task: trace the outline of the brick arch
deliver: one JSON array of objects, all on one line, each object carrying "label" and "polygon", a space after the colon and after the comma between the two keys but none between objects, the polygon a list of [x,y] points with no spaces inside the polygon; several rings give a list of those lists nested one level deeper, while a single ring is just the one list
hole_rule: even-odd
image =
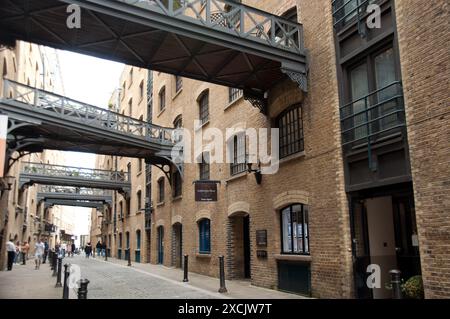
[{"label": "brick arch", "polygon": [[195,218],[196,216],[196,222],[200,221],[202,219],[211,219],[211,214],[209,210],[201,210],[197,212]]},{"label": "brick arch", "polygon": [[234,215],[238,213],[243,213],[250,214],[250,206],[248,202],[240,201],[229,205],[228,210],[228,217],[232,217]]},{"label": "brick arch", "polygon": [[209,91],[209,84],[207,83],[202,83],[197,89],[195,92],[194,96],[196,101],[198,102],[200,98],[205,92]]},{"label": "brick arch", "polygon": [[182,216],[178,215],[176,215],[172,217],[171,222],[172,226],[176,224],[182,224]]},{"label": "brick arch", "polygon": [[156,223],[156,227],[163,226],[165,226],[165,222],[164,219],[159,219]]},{"label": "brick arch", "polygon": [[297,190],[291,190],[282,193],[276,196],[273,200],[273,209],[278,210],[279,210],[288,205],[296,203],[309,204],[309,192]]}]

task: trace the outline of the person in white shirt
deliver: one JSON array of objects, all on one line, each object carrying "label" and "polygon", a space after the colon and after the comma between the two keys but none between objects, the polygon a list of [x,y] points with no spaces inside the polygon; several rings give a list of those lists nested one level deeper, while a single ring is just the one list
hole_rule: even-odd
[{"label": "person in white shirt", "polygon": [[45,246],[41,239],[39,239],[39,240],[35,245],[35,265],[36,263],[35,269],[38,270],[42,261],[42,259],[44,254]]},{"label": "person in white shirt", "polygon": [[67,246],[65,243],[62,243],[61,246],[62,253],[62,257],[65,258],[65,257]]},{"label": "person in white shirt", "polygon": [[12,241],[12,239],[8,239],[10,240],[6,243],[7,257],[7,270],[10,271],[12,270],[13,264],[15,258],[16,252],[16,247]]}]

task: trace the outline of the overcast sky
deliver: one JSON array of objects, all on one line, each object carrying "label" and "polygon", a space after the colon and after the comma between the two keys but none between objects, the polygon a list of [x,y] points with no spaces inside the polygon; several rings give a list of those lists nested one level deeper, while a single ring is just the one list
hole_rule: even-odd
[{"label": "overcast sky", "polygon": [[[124,66],[123,64],[118,63],[78,54],[65,51],[58,51],[59,58],[65,93],[67,97],[97,106],[106,108],[110,97],[113,92],[119,85],[119,78]],[[88,234],[88,220],[91,209],[72,207],[66,207],[67,211],[75,215],[75,235]],[[66,165],[73,166],[88,167],[93,168],[95,164],[95,154],[68,152],[67,161]]]}]

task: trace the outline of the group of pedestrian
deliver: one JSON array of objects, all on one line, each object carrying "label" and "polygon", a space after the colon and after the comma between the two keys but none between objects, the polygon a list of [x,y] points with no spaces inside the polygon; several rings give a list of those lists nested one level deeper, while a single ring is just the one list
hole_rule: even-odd
[{"label": "group of pedestrian", "polygon": [[[23,245],[18,241],[15,245],[12,239],[9,239],[6,244],[7,256],[7,270],[11,271],[14,263],[22,263],[22,265],[26,265],[30,249],[30,246],[28,242],[23,242]],[[38,239],[34,247],[35,270],[39,270],[41,264],[45,263],[48,256],[49,250],[49,245],[46,239],[43,243],[42,239]],[[58,256],[65,257],[67,251],[68,256],[73,257],[76,251],[76,247],[74,243],[68,245],[64,243],[62,244],[58,243],[53,250]]]},{"label": "group of pedestrian", "polygon": [[[7,270],[11,271],[14,263],[18,264],[18,263],[22,262],[22,265],[26,265],[26,261],[27,261],[30,249],[30,246],[28,242],[23,242],[23,245],[18,241],[15,245],[11,238],[6,244],[7,256]],[[35,251],[34,255],[35,259],[35,269],[38,270],[44,258],[48,252],[48,244],[45,240],[45,244],[40,238],[35,245]]]}]

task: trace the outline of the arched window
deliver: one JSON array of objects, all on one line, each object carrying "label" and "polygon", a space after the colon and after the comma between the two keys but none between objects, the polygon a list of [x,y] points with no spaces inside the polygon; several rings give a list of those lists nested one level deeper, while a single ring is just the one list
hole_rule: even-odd
[{"label": "arched window", "polygon": [[164,184],[164,177],[160,177],[162,178],[159,178],[157,184],[158,182],[158,202],[160,203],[164,202],[165,199],[164,196],[165,195],[164,190],[165,185]]},{"label": "arched window", "polygon": [[210,240],[211,236],[210,231],[210,220],[205,218],[206,219],[203,219],[198,222],[199,232],[199,253],[204,254],[209,254],[211,251],[211,245]]},{"label": "arched window", "polygon": [[163,86],[160,91],[159,94],[159,111],[161,111],[165,109],[166,103],[166,91],[165,86]]},{"label": "arched window", "polygon": [[278,116],[276,122],[279,129],[279,149],[280,147],[279,153],[280,159],[296,153],[304,151],[303,121],[302,123],[302,109],[301,104],[297,104],[290,107]]},{"label": "arched window", "polygon": [[120,250],[122,247],[122,233],[119,233],[119,239],[118,246]]},{"label": "arched window", "polygon": [[303,204],[293,204],[281,210],[280,216],[281,220],[282,248],[282,253],[287,254],[304,254],[308,255],[310,253],[309,244],[309,225],[308,206]]},{"label": "arched window", "polygon": [[172,176],[172,180],[173,184],[172,186],[173,192],[173,196],[174,198],[178,197],[182,195],[182,180],[180,172],[176,169]]},{"label": "arched window", "polygon": [[130,247],[130,233],[128,232],[126,232],[126,248],[129,249]]},{"label": "arched window", "polygon": [[136,232],[136,249],[139,250],[140,250],[141,246],[141,232],[142,231],[138,230]]},{"label": "arched window", "polygon": [[140,189],[138,192],[137,190],[137,209],[139,213],[142,208],[142,193]]},{"label": "arched window", "polygon": [[176,89],[175,93],[177,93],[182,90],[183,84],[183,78],[180,76],[175,76],[175,87]]},{"label": "arched window", "polygon": [[182,119],[182,115],[180,115],[176,117],[173,123],[175,130],[176,128],[175,135],[176,133],[175,139],[177,142],[181,142],[183,137],[182,135],[183,131],[182,128],[183,124]]},{"label": "arched window", "polygon": [[202,125],[209,121],[209,92],[207,91],[203,93],[198,100],[199,106],[199,119]]}]

